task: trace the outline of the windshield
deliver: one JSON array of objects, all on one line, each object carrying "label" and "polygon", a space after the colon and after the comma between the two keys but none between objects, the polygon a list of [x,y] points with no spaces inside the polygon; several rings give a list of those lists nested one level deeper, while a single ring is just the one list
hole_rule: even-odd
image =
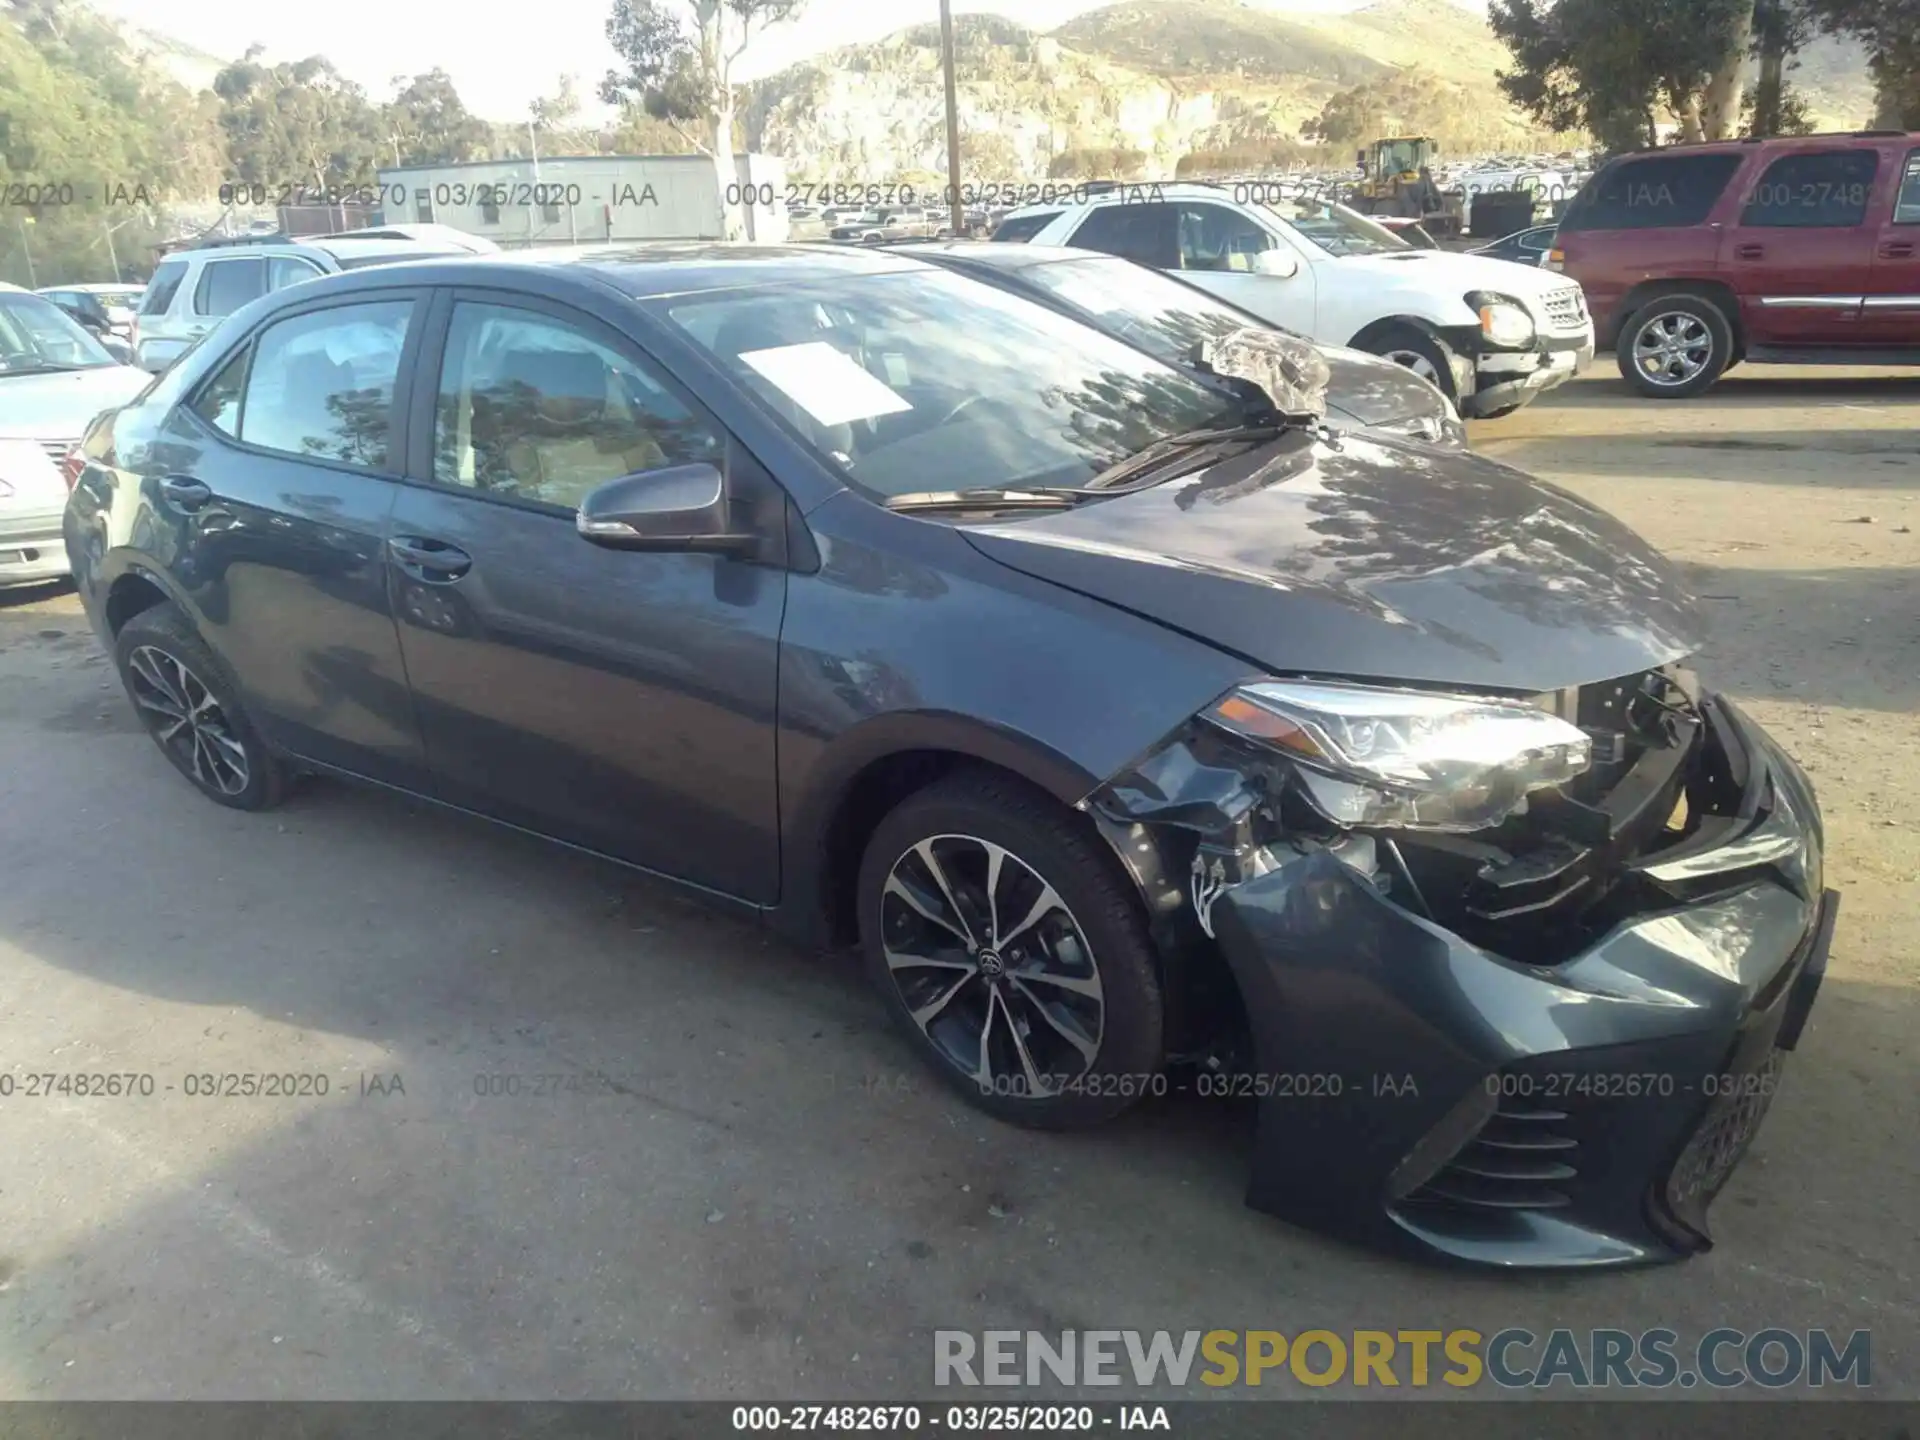
[{"label": "windshield", "polygon": [[1078,485],[1161,438],[1241,420],[1241,406],[1215,389],[1042,305],[951,274],[908,271],[823,283],[709,293],[654,302],[672,323],[754,391],[858,487],[880,497],[939,490]]},{"label": "windshield", "polygon": [[119,363],[65,312],[43,298],[28,294],[0,295],[0,374],[112,366]]},{"label": "windshield", "polygon": [[1017,274],[1121,339],[1172,365],[1191,365],[1197,345],[1263,322],[1162,273],[1118,259],[1080,259],[1025,267]]},{"label": "windshield", "polygon": [[1338,257],[1399,252],[1415,248],[1379,224],[1336,202],[1304,199],[1269,199],[1265,207],[1326,253]]}]

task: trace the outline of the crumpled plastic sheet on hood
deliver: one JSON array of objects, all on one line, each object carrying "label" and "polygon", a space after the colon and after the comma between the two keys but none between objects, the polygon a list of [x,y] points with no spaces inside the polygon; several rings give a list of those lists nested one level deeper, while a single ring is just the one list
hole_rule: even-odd
[{"label": "crumpled plastic sheet on hood", "polygon": [[1242,327],[1202,346],[1200,359],[1217,374],[1239,378],[1258,385],[1269,395],[1276,410],[1288,417],[1324,417],[1327,410],[1326,394],[1331,378],[1330,367],[1316,346],[1299,337],[1263,328]]}]

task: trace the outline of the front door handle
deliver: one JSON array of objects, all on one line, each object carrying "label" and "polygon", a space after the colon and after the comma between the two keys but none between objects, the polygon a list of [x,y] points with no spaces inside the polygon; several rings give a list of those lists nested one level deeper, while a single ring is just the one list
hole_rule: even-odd
[{"label": "front door handle", "polygon": [[1764,258],[1765,250],[1763,245],[1755,243],[1746,243],[1736,246],[1735,252],[1736,258],[1744,260],[1758,260]]},{"label": "front door handle", "polygon": [[1892,259],[1905,259],[1914,257],[1916,253],[1916,246],[1910,242],[1888,242],[1881,246],[1878,253],[1881,258]]},{"label": "front door handle", "polygon": [[161,493],[166,500],[184,510],[195,511],[207,504],[212,498],[212,491],[207,485],[191,477],[179,475],[172,475],[162,478],[159,486]]},{"label": "front door handle", "polygon": [[466,552],[444,542],[422,537],[398,536],[388,540],[389,550],[405,572],[414,578],[430,584],[449,584],[463,576],[471,569],[472,559]]}]

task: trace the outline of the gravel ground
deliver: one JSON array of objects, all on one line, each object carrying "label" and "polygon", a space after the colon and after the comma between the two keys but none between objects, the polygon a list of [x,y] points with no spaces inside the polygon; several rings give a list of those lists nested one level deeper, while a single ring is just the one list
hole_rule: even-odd
[{"label": "gravel ground", "polygon": [[[1323,1241],[1242,1207],[1245,1112],[1172,1097],[1091,1136],[1033,1136],[981,1119],[922,1077],[845,960],[801,955],[618,869],[377,793],[315,783],[270,816],[233,815],[197,799],[142,737],[69,592],[0,597],[0,1072],[99,1069],[155,1075],[150,1098],[0,1099],[0,1398],[880,1398],[930,1394],[933,1329],[1618,1327],[1872,1329],[1874,1395],[1920,1397],[1920,1145],[1915,1144],[1920,768],[1920,382],[1834,372],[1741,372],[1695,403],[1637,402],[1605,368],[1515,416],[1475,429],[1478,446],[1599,500],[1685,564],[1714,625],[1702,670],[1787,742],[1819,784],[1831,830],[1828,874],[1846,896],[1828,984],[1766,1128],[1715,1211],[1719,1248],[1687,1265],[1637,1273],[1521,1279],[1423,1270]],[[325,1097],[191,1099],[187,1076],[211,1071],[326,1076]],[[618,1090],[506,1096],[476,1094],[476,1076],[616,1075]]]}]

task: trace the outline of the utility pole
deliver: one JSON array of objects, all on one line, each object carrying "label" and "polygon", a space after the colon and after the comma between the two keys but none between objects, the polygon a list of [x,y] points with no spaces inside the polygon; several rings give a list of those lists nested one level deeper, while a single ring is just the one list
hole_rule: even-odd
[{"label": "utility pole", "polygon": [[35,275],[27,227],[30,222],[29,217],[21,216],[20,221],[20,231],[22,235],[23,249],[27,267],[29,283],[29,289],[37,289],[37,281]]},{"label": "utility pole", "polygon": [[941,49],[944,80],[951,235],[959,239],[963,230],[963,210],[961,194],[960,141],[958,125],[955,56],[951,0],[940,0]]}]

